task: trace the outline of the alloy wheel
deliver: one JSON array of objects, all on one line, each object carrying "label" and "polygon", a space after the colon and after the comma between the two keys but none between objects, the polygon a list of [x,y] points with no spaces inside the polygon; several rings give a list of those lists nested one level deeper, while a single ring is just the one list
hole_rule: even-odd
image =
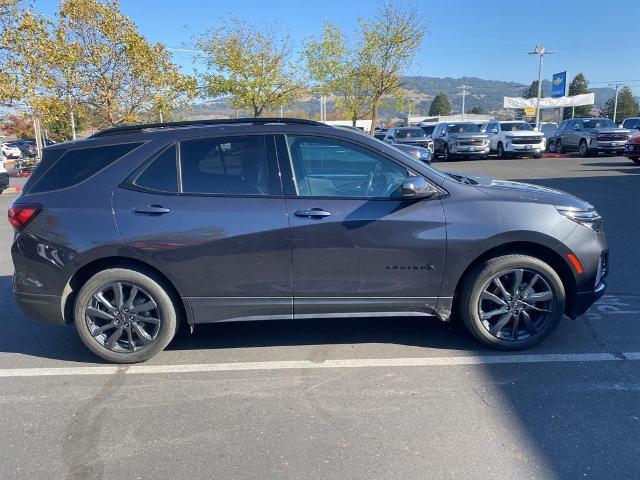
[{"label": "alloy wheel", "polygon": [[85,319],[87,327],[92,337],[103,347],[114,352],[123,353],[129,353],[138,352],[151,346],[156,340],[160,331],[162,323],[161,313],[157,302],[148,292],[138,285],[127,282],[114,282],[99,290],[93,294],[85,310]]},{"label": "alloy wheel", "polygon": [[582,157],[586,157],[588,153],[588,147],[585,141],[581,141],[583,142],[580,142],[579,151],[579,155]]},{"label": "alloy wheel", "polygon": [[554,294],[548,282],[540,273],[528,268],[515,268],[499,273],[486,283],[481,292],[478,302],[478,314],[483,325],[491,335],[502,340],[519,341],[532,337],[539,333],[552,318],[552,310],[554,302]]}]

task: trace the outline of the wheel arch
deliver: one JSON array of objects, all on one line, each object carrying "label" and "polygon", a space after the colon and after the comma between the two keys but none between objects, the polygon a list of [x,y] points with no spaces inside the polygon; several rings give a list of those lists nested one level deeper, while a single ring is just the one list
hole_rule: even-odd
[{"label": "wheel arch", "polygon": [[577,289],[576,280],[570,266],[567,262],[558,252],[547,246],[538,243],[526,241],[513,241],[493,247],[479,255],[469,263],[459,278],[454,291],[454,307],[459,294],[459,290],[466,276],[479,264],[492,258],[510,254],[518,254],[527,255],[538,258],[542,260],[554,269],[560,278],[565,289],[566,299],[565,312],[572,311]]},{"label": "wheel arch", "polygon": [[103,270],[111,268],[130,268],[149,273],[153,277],[161,282],[162,286],[166,288],[174,303],[179,322],[184,320],[192,326],[193,322],[190,306],[185,302],[172,281],[164,274],[156,268],[145,262],[140,260],[121,256],[110,256],[95,259],[85,264],[74,273],[65,286],[62,297],[62,310],[65,322],[70,324],[73,320],[73,311],[76,297],[80,289],[88,279],[96,273]]}]

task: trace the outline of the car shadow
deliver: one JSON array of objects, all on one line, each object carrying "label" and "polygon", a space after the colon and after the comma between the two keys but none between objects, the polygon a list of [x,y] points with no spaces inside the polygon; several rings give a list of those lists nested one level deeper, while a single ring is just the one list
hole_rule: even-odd
[{"label": "car shadow", "polygon": [[[371,343],[394,344],[435,349],[445,349],[469,351],[482,349],[458,322],[442,322],[432,317],[414,317],[410,318],[376,318],[330,319],[230,322],[197,325],[192,335],[184,324],[166,350],[192,350],[238,348],[343,344],[362,344]],[[73,325],[57,326],[29,319],[20,312],[14,301],[10,276],[0,276],[0,299],[3,306],[0,327],[0,353],[15,353],[35,357],[86,363],[104,363],[82,345]]]}]

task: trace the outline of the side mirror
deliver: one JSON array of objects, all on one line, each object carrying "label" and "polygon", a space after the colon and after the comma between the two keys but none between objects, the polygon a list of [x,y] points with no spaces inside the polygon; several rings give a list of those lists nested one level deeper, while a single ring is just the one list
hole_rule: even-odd
[{"label": "side mirror", "polygon": [[495,128],[491,130],[491,133],[496,134],[498,133],[498,130]]},{"label": "side mirror", "polygon": [[574,128],[574,130],[581,130],[581,126],[579,125],[575,125]]},{"label": "side mirror", "polygon": [[426,181],[423,177],[417,176],[412,176],[406,178],[402,185],[402,198],[407,199],[428,198],[437,194],[437,190]]},{"label": "side mirror", "polygon": [[444,131],[442,132],[441,132],[440,136],[443,137],[447,135],[447,133],[448,132]]}]

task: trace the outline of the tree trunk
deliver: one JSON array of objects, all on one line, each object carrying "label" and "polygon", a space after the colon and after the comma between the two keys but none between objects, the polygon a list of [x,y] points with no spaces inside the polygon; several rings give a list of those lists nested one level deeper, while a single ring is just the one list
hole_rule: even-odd
[{"label": "tree trunk", "polygon": [[370,135],[373,136],[375,128],[376,121],[377,119],[377,115],[378,99],[374,99],[372,100],[371,111],[371,120]]},{"label": "tree trunk", "polygon": [[356,127],[357,121],[357,114],[354,113],[354,115],[352,115],[352,126],[355,127]]}]

